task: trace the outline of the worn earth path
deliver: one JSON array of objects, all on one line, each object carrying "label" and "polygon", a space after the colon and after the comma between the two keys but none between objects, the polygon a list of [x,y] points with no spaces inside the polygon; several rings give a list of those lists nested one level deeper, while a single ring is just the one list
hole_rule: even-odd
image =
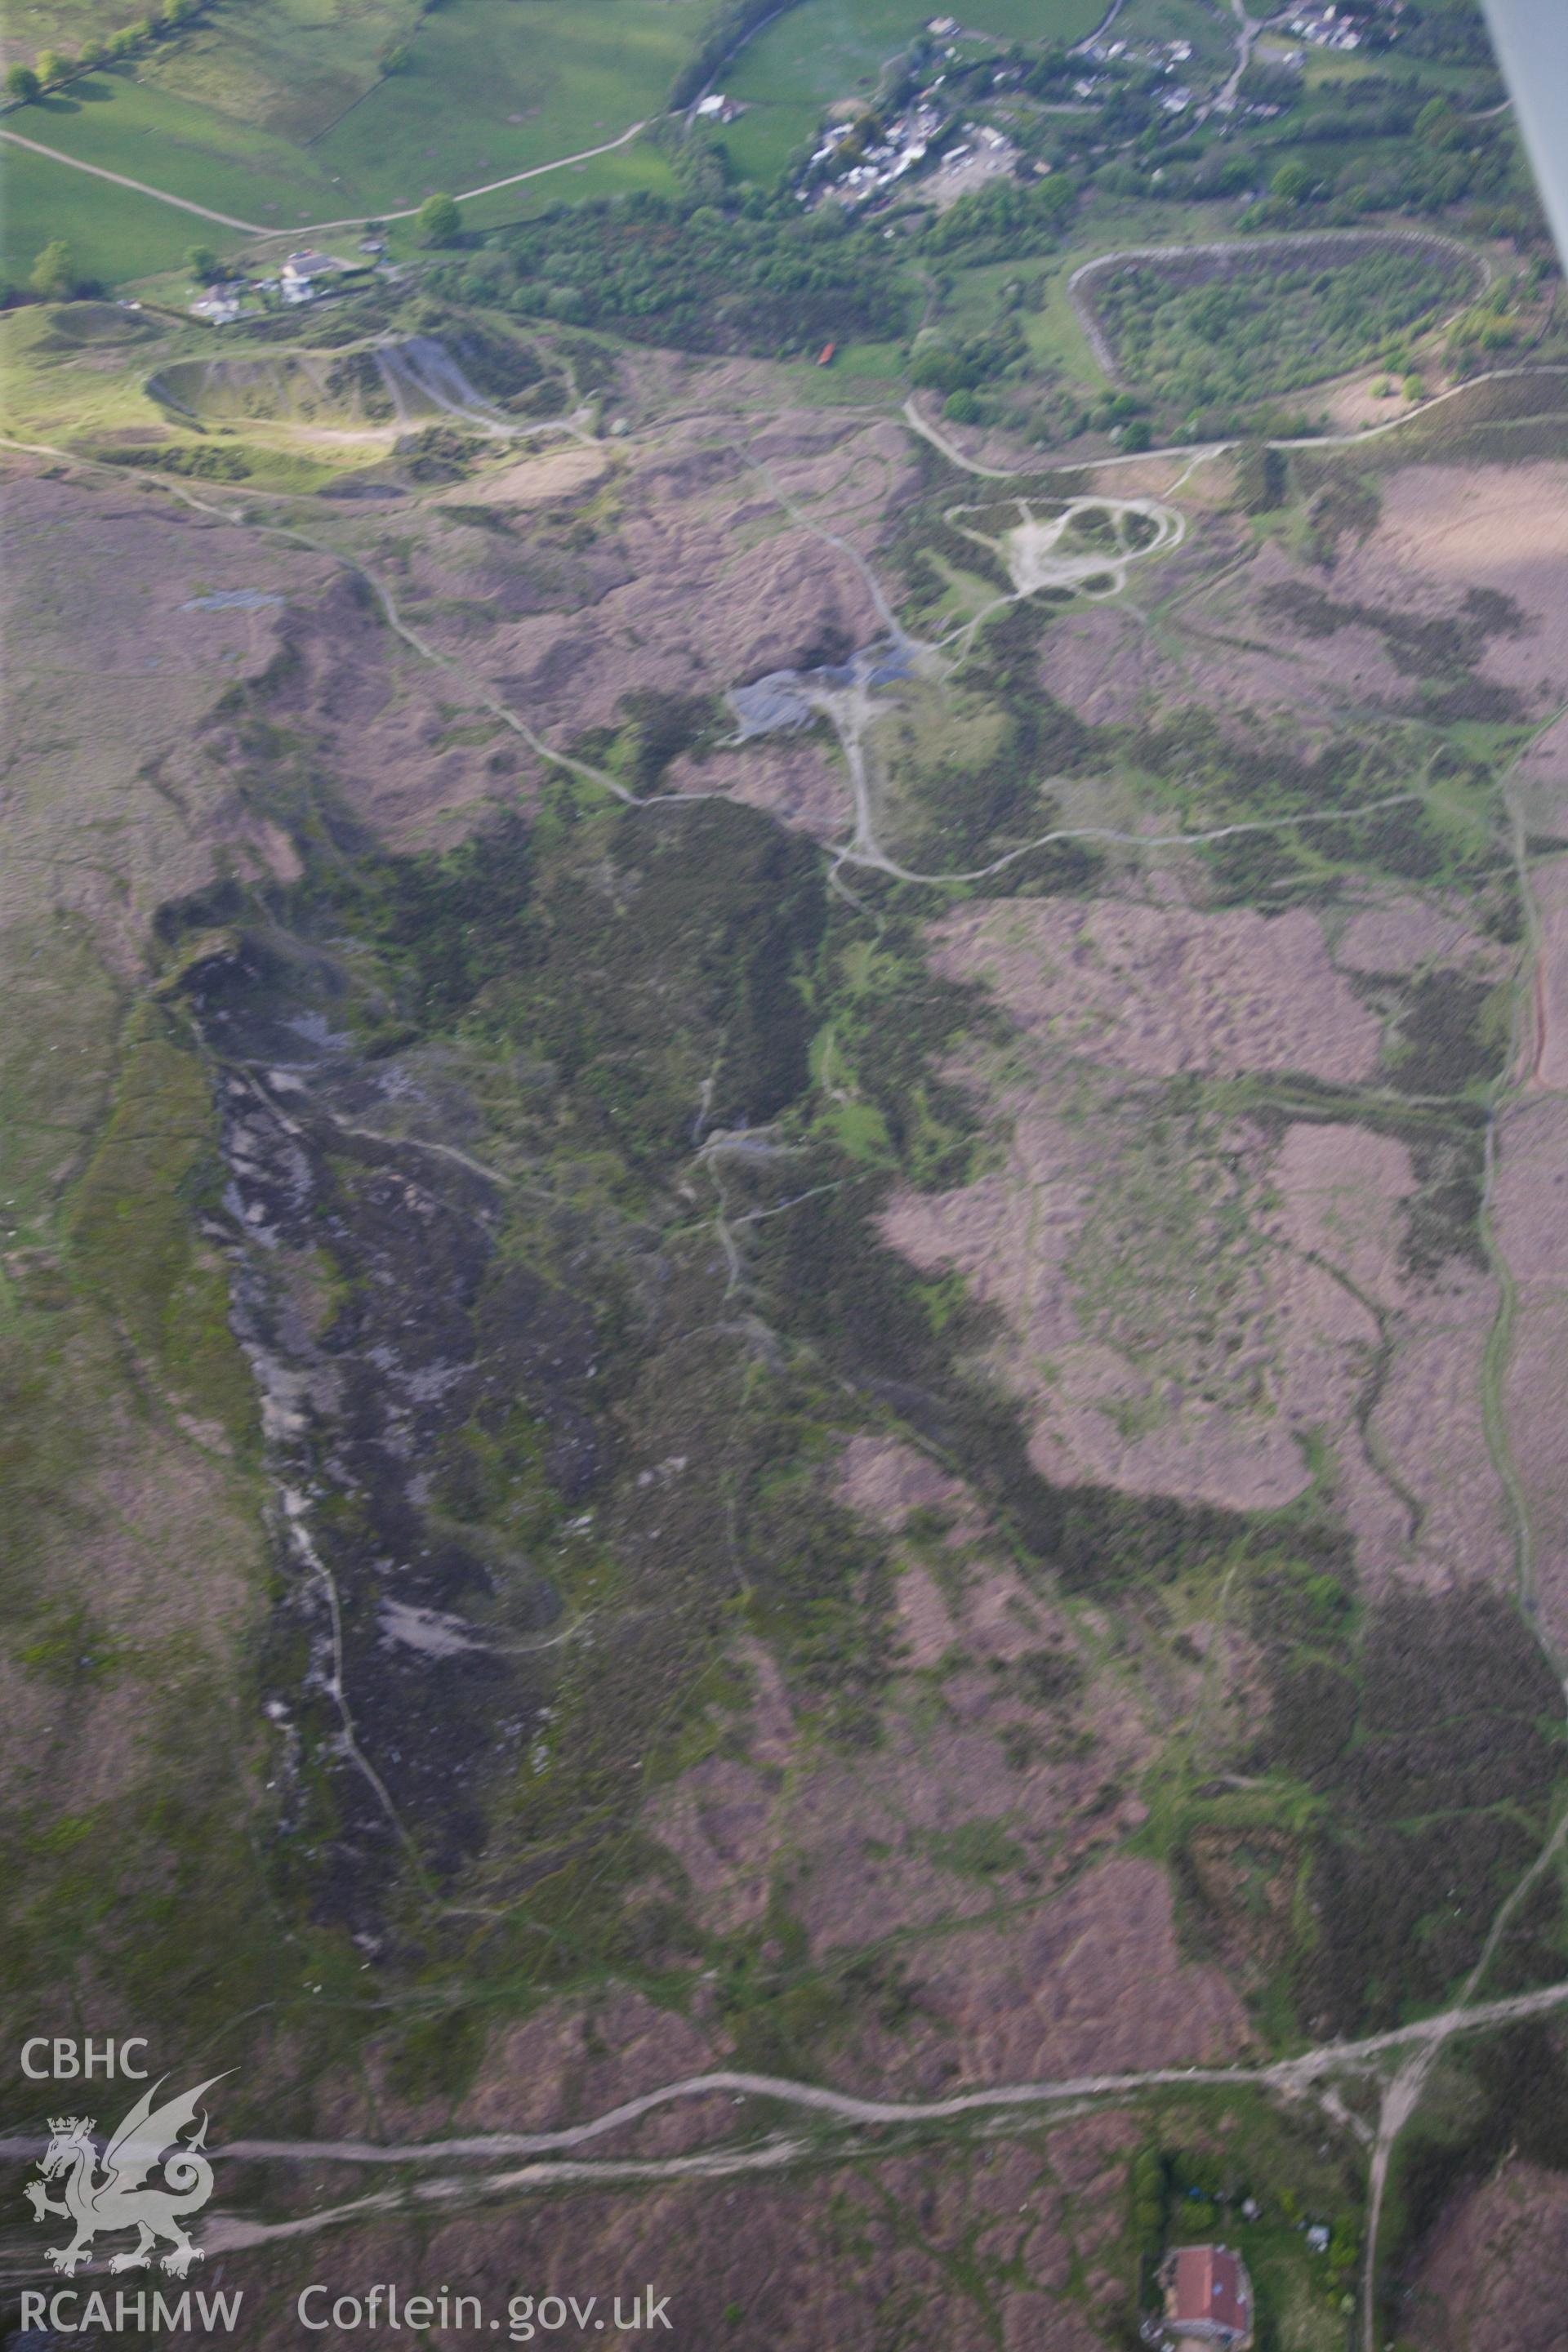
[{"label": "worn earth path", "polygon": [[[1048,2110],[1074,2111],[1163,2089],[1249,2085],[1294,2100],[1319,2091],[1339,2075],[1376,2077],[1385,2060],[1407,2054],[1431,2062],[1455,2036],[1500,2028],[1568,2006],[1568,1982],[1489,2002],[1457,2006],[1426,2019],[1354,2042],[1335,2042],[1260,2066],[1189,2066],[994,2085],[931,2101],[886,2102],[769,2074],[721,2069],[673,2081],[574,2126],[553,2130],[383,2144],[360,2140],[238,2139],[208,2151],[216,2160],[412,2168],[492,2162],[506,2157],[535,2159],[519,2168],[486,2176],[468,2170],[406,2184],[272,2223],[217,2210],[203,2230],[204,2251],[216,2254],[414,2207],[591,2184],[601,2186],[728,2177],[781,2167],[805,2156],[843,2160],[868,2152],[868,2132],[877,2133],[879,2152],[889,2152],[889,2133]],[[826,2143],[778,2134],[669,2158],[577,2160],[571,2154],[672,2104],[723,2094],[738,2102],[753,2098],[858,2128],[858,2135]],[[42,2151],[40,2140],[13,2137],[0,2139],[0,2158],[31,2160]]]},{"label": "worn earth path", "polygon": [[[1170,445],[1142,452],[1051,465],[1043,460],[1026,469],[991,467],[966,457],[920,409],[912,394],[901,410],[910,425],[959,469],[985,479],[1011,481],[1058,472],[1072,476],[1127,466],[1145,466],[1152,460],[1187,460],[1190,468],[1242,446],[1236,440]],[[1265,445],[1271,448],[1348,448],[1405,430],[1412,422],[1486,383],[1568,374],[1568,367],[1551,363],[1487,371],[1468,378],[1396,417],[1340,434],[1275,438]]]}]

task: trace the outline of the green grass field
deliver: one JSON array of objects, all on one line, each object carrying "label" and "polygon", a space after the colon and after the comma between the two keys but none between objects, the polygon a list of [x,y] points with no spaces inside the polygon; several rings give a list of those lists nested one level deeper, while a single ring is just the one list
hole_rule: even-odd
[{"label": "green grass field", "polygon": [[416,204],[435,188],[458,191],[610,142],[634,122],[662,112],[670,82],[706,19],[705,0],[585,0],[567,12],[550,0],[457,0],[423,21],[407,71],[384,82],[318,142],[312,152],[369,206]]},{"label": "green grass field", "polygon": [[[669,197],[679,194],[679,186],[667,158],[647,140],[638,140],[615,152],[472,201],[463,206],[464,221],[470,229],[487,230],[531,219],[560,202],[578,203],[642,190]],[[414,254],[417,249],[410,223],[392,235],[393,252]]]},{"label": "green grass field", "polygon": [[152,353],[163,348],[169,322],[147,313],[131,313],[115,305],[78,303],[66,311],[45,304],[17,308],[0,316],[0,377],[5,428],[25,439],[54,441],[160,425],[163,416],[143,390]]},{"label": "green grass field", "polygon": [[49,159],[10,147],[5,152],[5,203],[0,215],[0,271],[8,284],[23,283],[41,247],[58,237],[68,243],[79,273],[109,287],[177,268],[192,245],[200,242],[224,252],[243,240],[159,202],[100,182]]},{"label": "green grass field", "polygon": [[4,16],[5,59],[31,58],[40,48],[52,47],[74,55],[89,37],[104,38],[148,14],[146,0],[11,0]]},{"label": "green grass field", "polygon": [[[1026,343],[1036,359],[1091,395],[1104,390],[1105,379],[1068,293],[1067,281],[1080,263],[1105,249],[1109,242],[1103,216],[1090,212],[1079,221],[1061,251],[1036,264],[999,263],[956,272],[940,315],[943,331],[959,337],[984,332],[995,320],[999,289],[1010,279],[1025,276],[1039,279],[1042,298],[1038,308],[1029,307],[1019,318]],[[1235,237],[1235,206],[1221,204],[1180,205],[1122,201],[1116,210],[1117,242],[1132,246]]]},{"label": "green grass field", "polygon": [[1217,9],[1204,0],[1130,0],[1117,19],[1114,36],[1132,42],[1184,40],[1194,45],[1194,58],[1182,70],[1182,79],[1191,79],[1205,73],[1226,72],[1235,60],[1237,25],[1228,9]]},{"label": "green grass field", "polygon": [[[304,0],[260,0],[252,10],[223,9],[184,41],[133,67],[101,72],[7,118],[7,127],[57,152],[278,232],[415,206],[437,188],[458,193],[613,141],[637,121],[657,115],[708,14],[707,0],[585,0],[568,13],[547,0],[454,0],[420,19],[405,71],[377,80],[379,49],[404,29],[411,0],[367,0],[311,26],[298,18]],[[5,242],[7,268],[23,275],[38,246],[56,233],[70,238],[84,267],[113,284],[168,268],[193,241],[221,241],[200,220],[173,213],[155,229],[156,206],[85,176],[59,202],[60,226],[53,226],[48,189],[66,175],[43,163],[25,173],[13,149],[15,187]],[[563,174],[562,184],[489,198],[478,225],[521,216],[546,202],[668,182],[657,159],[627,152]]]},{"label": "green grass field", "polygon": [[[247,222],[279,228],[347,213],[354,207],[321,165],[286,141],[182,99],[121,67],[93,75],[71,85],[68,90],[7,116],[5,127],[68,158],[77,158]],[[105,184],[96,184],[98,203],[113,209],[125,193]],[[183,229],[183,244],[205,236],[205,226],[187,215]]]},{"label": "green grass field", "polygon": [[319,137],[383,79],[384,56],[397,45],[410,40],[420,19],[417,0],[337,0],[324,10],[316,0],[222,0],[177,42],[162,45],[144,61],[142,74],[165,90],[300,142]]},{"label": "green grass field", "polygon": [[1097,0],[987,0],[987,5],[978,12],[984,35],[1001,41],[1017,41],[1039,47],[1079,41],[1093,31],[1107,11]]}]

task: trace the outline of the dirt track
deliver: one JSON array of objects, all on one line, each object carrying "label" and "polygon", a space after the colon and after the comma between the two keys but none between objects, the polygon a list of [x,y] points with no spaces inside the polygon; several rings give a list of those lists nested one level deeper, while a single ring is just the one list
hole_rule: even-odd
[{"label": "dirt track", "polygon": [[[238,2139],[211,2151],[217,2160],[402,2167],[532,2158],[518,2169],[484,2175],[451,2173],[270,2224],[217,2211],[204,2231],[204,2252],[216,2254],[416,2207],[582,2186],[719,2179],[784,2168],[809,2154],[821,2161],[822,2144],[773,2134],[763,2140],[664,2158],[583,2160],[573,2153],[672,2104],[725,2095],[734,2102],[761,2098],[865,2130],[886,2131],[1119,2100],[1152,2090],[1251,2084],[1296,2101],[1340,2075],[1375,2078],[1384,2057],[1407,2050],[1412,2055],[1384,2098],[1396,2130],[1407,2117],[1441,2050],[1458,2035],[1500,2028],[1568,2005],[1568,1982],[1487,2003],[1455,2007],[1426,2019],[1354,2042],[1335,2042],[1264,2066],[1188,2066],[992,2086],[931,2101],[885,2102],[768,2074],[722,2070],[680,2078],[561,2130],[384,2144],[356,2140]],[[34,2139],[0,2140],[0,2157],[31,2161],[40,2150]],[[843,2161],[866,2152],[866,2142],[857,2136],[832,2151]]]},{"label": "dirt track", "polygon": [[[363,213],[347,218],[302,224],[283,230],[244,221],[93,163],[68,155],[13,131],[0,129],[0,139],[72,168],[263,241],[293,240],[363,226]],[[458,194],[457,202],[468,201],[600,156],[627,144],[647,126],[638,121],[615,139],[595,147]],[[414,218],[417,206],[379,215],[384,220]]]}]

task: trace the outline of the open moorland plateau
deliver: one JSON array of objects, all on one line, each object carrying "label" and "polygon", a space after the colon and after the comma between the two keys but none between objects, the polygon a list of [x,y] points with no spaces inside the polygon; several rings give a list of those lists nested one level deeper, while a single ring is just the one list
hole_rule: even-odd
[{"label": "open moorland plateau", "polygon": [[[672,2342],[816,2352],[1121,2352],[1155,2342],[1166,2255],[1223,2241],[1251,2273],[1257,2352],[1544,2352],[1560,2342],[1568,2132],[1568,394],[1557,276],[1470,10],[1429,5],[1370,58],[1184,0],[1128,0],[1125,68],[1088,10],[1003,8],[935,52],[894,9],[806,0],[763,27],[624,0],[636,109],[584,61],[501,46],[495,87],[544,77],[515,140],[439,151],[439,185],[463,189],[658,121],[614,183],[448,224],[312,301],[198,324],[172,267],[198,220],[137,247],[141,205],[236,211],[225,257],[259,267],[266,209],[148,168],[97,292],[17,301],[0,317],[9,655],[3,1055],[0,2238],[14,2344],[183,2342],[134,2315],[62,2333],[20,2299],[60,2285],[20,2193],[63,2105],[115,2122],[131,2091],[25,2073],[26,2036],[145,2036],[155,2074],[216,2084],[195,2287],[244,2290],[229,2342],[461,2343],[519,2294],[667,2298]],[[215,8],[100,109],[254,99],[256,135],[312,142],[259,99],[268,24]],[[874,158],[952,81],[1011,160],[973,185],[852,181],[826,120]],[[424,39],[479,45],[495,0],[459,0],[404,29],[416,69],[374,75],[395,11],[300,30],[353,90],[417,88]],[[367,2298],[385,2282],[479,2296],[484,2321],[393,2326]],[[392,140],[353,201],[435,192]],[[89,98],[22,156],[66,182]],[[371,2314],[317,2336],[296,2314],[312,2280]],[[729,127],[687,113],[721,69],[742,110]],[[13,47],[61,36],[41,0]],[[109,2292],[107,2242],[70,2284]]]}]

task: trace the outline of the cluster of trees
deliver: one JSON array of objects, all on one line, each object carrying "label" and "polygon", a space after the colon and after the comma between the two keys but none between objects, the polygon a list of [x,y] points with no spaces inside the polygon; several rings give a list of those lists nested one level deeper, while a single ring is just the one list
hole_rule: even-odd
[{"label": "cluster of trees", "polygon": [[921,339],[911,366],[911,380],[917,388],[936,390],[950,394],[999,381],[1010,371],[1029,363],[1027,348],[1016,320],[1008,316],[989,331],[957,341],[937,336]]},{"label": "cluster of trees", "polygon": [[1538,293],[1544,269],[1539,262],[1519,278],[1497,280],[1485,296],[1452,323],[1444,355],[1449,367],[1459,374],[1499,363],[1500,358],[1519,343],[1521,329],[1515,307],[1521,299],[1528,300]]},{"label": "cluster of trees", "polygon": [[1331,224],[1355,219],[1369,212],[1394,211],[1414,217],[1439,215],[1468,197],[1489,207],[1500,233],[1511,235],[1521,247],[1547,243],[1546,229],[1523,157],[1507,123],[1459,111],[1445,96],[1435,97],[1413,111],[1403,94],[1309,117],[1291,128],[1291,142],[1328,145],[1352,137],[1379,137],[1395,127],[1410,134],[1393,161],[1314,159],[1292,154],[1274,171],[1266,198],[1244,215],[1244,226],[1263,227],[1291,224],[1304,213]]},{"label": "cluster of trees", "polygon": [[132,56],[164,35],[188,24],[199,12],[203,0],[162,0],[153,12],[104,37],[89,37],[74,57],[48,48],[40,51],[32,65],[16,61],[6,69],[4,85],[6,96],[16,103],[27,104],[81,73]]},{"label": "cluster of trees", "polygon": [[416,218],[416,231],[421,244],[428,247],[452,247],[458,242],[462,233],[462,218],[459,205],[449,194],[438,193],[428,197],[420,207]]},{"label": "cluster of trees", "polygon": [[1334,262],[1319,254],[1266,257],[1213,278],[1152,264],[1126,264],[1096,280],[1092,300],[1121,365],[1143,392],[1186,413],[1219,402],[1238,405],[1317,383],[1385,352],[1413,324],[1454,298],[1458,264],[1410,245],[1349,251]]},{"label": "cluster of trees", "polygon": [[191,478],[233,482],[250,478],[251,462],[241,448],[210,444],[192,446],[163,445],[150,448],[107,446],[97,451],[97,462],[155,469]]},{"label": "cluster of trees", "polygon": [[1141,2302],[1152,2300],[1155,2270],[1164,2249],[1169,2186],[1165,2159],[1158,2147],[1145,2145],[1133,2160],[1130,2172],[1132,2233],[1140,2268],[1139,2289]]},{"label": "cluster of trees", "polygon": [[1069,437],[1082,432],[1108,433],[1115,437],[1123,450],[1134,454],[1152,446],[1152,429],[1145,412],[1147,404],[1131,393],[1121,391],[1109,393],[1093,404],[1081,408],[1068,425]]},{"label": "cluster of trees", "polygon": [[[723,142],[697,125],[681,131],[667,125],[674,131],[664,142],[675,178],[689,205],[722,205],[733,201],[732,191],[734,175],[729,152]],[[661,127],[657,125],[650,136],[659,143]]]},{"label": "cluster of trees", "polygon": [[1272,108],[1282,113],[1300,110],[1304,94],[1303,78],[1300,68],[1276,62],[1253,59],[1240,79],[1237,95],[1245,102],[1263,108]]},{"label": "cluster of trees", "polygon": [[38,254],[29,274],[28,284],[32,292],[44,300],[66,300],[89,289],[78,268],[72,250],[64,240],[56,239],[45,245]]},{"label": "cluster of trees", "polygon": [[1162,152],[1154,174],[1130,163],[1117,162],[1100,166],[1095,173],[1095,185],[1108,194],[1176,202],[1210,201],[1241,194],[1258,184],[1259,168],[1254,155],[1247,150],[1227,145],[1205,146],[1184,142],[1185,152]]},{"label": "cluster of trees", "polygon": [[1084,68],[1081,60],[1075,59],[1064,46],[1055,45],[1047,49],[1025,73],[1023,87],[1033,96],[1046,102],[1065,102],[1072,94],[1072,84],[1083,76]]},{"label": "cluster of trees", "polygon": [[437,271],[437,287],[465,299],[484,298],[516,309],[691,350],[751,352],[788,357],[847,336],[894,337],[905,331],[910,294],[883,240],[836,210],[802,218],[795,209],[751,196],[738,210],[675,202],[640,192],[587,205],[563,206],[493,237],[484,252]]},{"label": "cluster of trees", "polygon": [[[539,219],[497,234],[461,265],[442,270],[440,291],[691,349],[748,351],[785,357],[855,334],[888,340],[906,332],[913,295],[901,258],[910,250],[963,267],[1052,250],[1079,192],[1072,179],[1056,173],[1031,184],[1002,179],[965,198],[923,230],[911,226],[894,251],[873,226],[832,206],[803,216],[786,194],[736,197],[721,145],[700,135],[677,140],[672,159],[687,191],[682,201],[639,194],[586,205],[559,206]],[[969,388],[1018,358],[1023,343],[1014,326],[994,351],[994,336],[929,358],[927,380],[950,392]],[[463,244],[460,210],[449,197],[431,197],[420,211],[417,233],[427,247]]]},{"label": "cluster of trees", "polygon": [[[907,217],[896,243],[836,205],[803,215],[786,179],[771,194],[736,188],[724,144],[702,130],[667,124],[658,135],[682,190],[675,200],[639,192],[587,205],[556,206],[538,219],[489,236],[481,248],[463,232],[461,210],[448,195],[431,196],[420,209],[416,232],[426,247],[469,247],[463,261],[439,265],[434,283],[441,293],[695,350],[742,351],[787,357],[853,336],[890,339],[905,334],[917,293],[904,262],[910,253],[963,268],[1052,251],[1079,194],[1077,181],[1062,173],[1028,182],[999,178],[925,226]],[[948,392],[966,389],[989,371],[967,352],[962,363],[949,362]],[[1015,328],[1006,345],[1009,361],[1021,346]]]},{"label": "cluster of trees", "polygon": [[1055,173],[1032,184],[1002,177],[962,198],[924,230],[918,246],[921,255],[940,256],[973,266],[994,261],[1020,259],[1056,249],[1062,223],[1077,205],[1079,185],[1064,173]]},{"label": "cluster of trees", "polygon": [[1491,42],[1484,18],[1473,0],[1436,0],[1436,5],[1416,5],[1415,0],[1409,0],[1397,26],[1390,28],[1375,10],[1364,12],[1370,47],[1388,46],[1395,37],[1402,52],[1434,62],[1489,68],[1494,62]]},{"label": "cluster of trees", "polygon": [[1455,298],[1458,264],[1438,254],[1404,245],[1347,251],[1338,258],[1268,255],[1215,277],[1193,269],[1129,262],[1093,281],[1093,304],[1122,369],[1146,394],[1185,414],[1221,401],[1233,407],[1323,380],[1387,350],[1412,325]]},{"label": "cluster of trees", "polygon": [[[1421,111],[1423,101],[1419,87],[1411,81],[1399,82],[1381,75],[1372,75],[1361,81],[1346,83],[1334,104],[1317,105],[1302,110],[1288,128],[1292,141],[1318,143],[1336,143],[1349,141],[1404,137],[1410,133]],[[1300,78],[1292,77],[1299,91]]]}]

